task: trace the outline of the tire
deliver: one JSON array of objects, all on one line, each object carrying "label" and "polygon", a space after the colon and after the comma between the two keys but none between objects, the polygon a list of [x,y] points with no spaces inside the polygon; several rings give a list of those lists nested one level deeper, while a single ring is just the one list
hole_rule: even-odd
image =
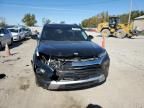
[{"label": "tire", "polygon": [[111,34],[109,29],[103,29],[101,32],[102,36],[107,37],[111,36],[109,35]]},{"label": "tire", "polygon": [[0,52],[3,48],[1,42],[0,44]]},{"label": "tire", "polygon": [[10,46],[12,46],[13,42],[13,38],[11,38],[11,41]]},{"label": "tire", "polygon": [[21,41],[21,36],[19,36],[19,41]]},{"label": "tire", "polygon": [[126,37],[126,34],[124,30],[120,29],[116,31],[116,37],[122,39]]}]

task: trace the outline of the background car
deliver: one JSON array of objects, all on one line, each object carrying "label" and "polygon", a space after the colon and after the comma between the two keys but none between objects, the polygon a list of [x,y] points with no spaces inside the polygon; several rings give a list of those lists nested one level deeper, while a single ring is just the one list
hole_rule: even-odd
[{"label": "background car", "polygon": [[24,28],[26,38],[27,37],[28,37],[32,35],[31,29],[28,28]]},{"label": "background car", "polygon": [[101,36],[101,33],[97,32],[97,29],[95,28],[83,28],[85,31],[87,35],[96,36]]},{"label": "background car", "polygon": [[11,27],[13,28],[8,28],[11,32],[12,33],[13,41],[19,41],[25,38],[26,36],[25,29],[22,27]]},{"label": "background car", "polygon": [[0,50],[4,47],[5,47],[6,42],[8,45],[11,45],[13,42],[12,36],[10,31],[8,29],[4,28],[0,28]]}]

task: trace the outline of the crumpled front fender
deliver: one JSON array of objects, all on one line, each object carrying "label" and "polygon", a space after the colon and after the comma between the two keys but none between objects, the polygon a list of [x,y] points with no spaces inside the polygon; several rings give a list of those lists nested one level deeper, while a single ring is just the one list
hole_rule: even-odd
[{"label": "crumpled front fender", "polygon": [[[34,57],[33,58],[33,65],[35,69],[34,68],[36,76],[43,79],[48,80],[50,80],[53,75],[54,75],[54,71],[46,64],[42,63],[40,59],[36,56]],[[44,70],[42,72],[39,70]]]}]

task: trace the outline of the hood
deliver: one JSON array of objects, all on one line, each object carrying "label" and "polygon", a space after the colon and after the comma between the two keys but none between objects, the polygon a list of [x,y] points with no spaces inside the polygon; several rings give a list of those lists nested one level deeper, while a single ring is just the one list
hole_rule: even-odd
[{"label": "hood", "polygon": [[12,36],[17,35],[19,34],[15,32],[11,32]]},{"label": "hood", "polygon": [[38,46],[38,52],[41,53],[42,53],[49,56],[65,57],[77,56],[80,57],[97,57],[100,53],[104,51],[105,50],[96,44],[90,41],[40,41],[39,45]]}]

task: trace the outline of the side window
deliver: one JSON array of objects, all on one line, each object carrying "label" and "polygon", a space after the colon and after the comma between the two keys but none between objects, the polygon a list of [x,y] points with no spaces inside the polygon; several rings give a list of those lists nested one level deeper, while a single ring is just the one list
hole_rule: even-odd
[{"label": "side window", "polygon": [[8,34],[9,33],[7,29],[4,29],[4,34]]},{"label": "side window", "polygon": [[8,28],[7,30],[10,35],[11,33],[9,29]]},{"label": "side window", "polygon": [[24,32],[24,28],[22,28],[21,27],[20,32]]},{"label": "side window", "polygon": [[19,32],[22,32],[21,28],[20,30],[19,28]]},{"label": "side window", "polygon": [[0,34],[2,34],[2,30],[0,28]]},{"label": "side window", "polygon": [[26,31],[26,29],[24,28],[21,29],[24,31]]},{"label": "side window", "polygon": [[6,29],[1,29],[1,33],[3,34],[7,34],[5,30]]}]

